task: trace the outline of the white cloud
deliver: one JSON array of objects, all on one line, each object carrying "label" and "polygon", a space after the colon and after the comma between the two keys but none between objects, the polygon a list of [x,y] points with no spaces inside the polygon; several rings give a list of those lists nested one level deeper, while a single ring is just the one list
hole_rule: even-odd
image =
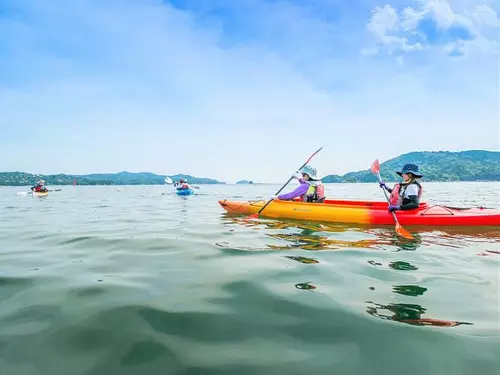
[{"label": "white cloud", "polygon": [[499,18],[495,10],[489,6],[485,4],[480,4],[482,5],[477,5],[473,13],[474,18],[481,24],[483,25],[499,28]]},{"label": "white cloud", "polygon": [[[464,54],[468,44],[474,44],[479,47],[485,47],[485,36],[478,31],[480,25],[495,26],[496,12],[488,6],[483,4],[475,7],[474,13],[462,14],[455,12],[447,0],[421,0],[413,7],[407,7],[398,13],[396,9],[390,5],[375,8],[367,28],[374,37],[377,44],[382,45],[388,54],[393,54],[397,52],[413,52],[437,47],[454,56]],[[482,48],[485,52],[489,48]]]}]

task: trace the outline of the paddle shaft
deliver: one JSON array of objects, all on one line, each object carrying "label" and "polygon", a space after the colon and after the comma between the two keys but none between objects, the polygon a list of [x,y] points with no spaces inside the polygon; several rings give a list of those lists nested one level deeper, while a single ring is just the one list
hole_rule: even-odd
[{"label": "paddle shaft", "polygon": [[[315,155],[321,151],[323,147],[320,147],[316,152],[312,154],[309,158],[298,170],[300,170],[306,166]],[[293,178],[293,176],[291,176],[285,184],[279,189],[275,195],[279,195],[279,194],[290,182]],[[273,200],[274,199],[270,199],[257,213],[258,216]]]},{"label": "paddle shaft", "polygon": [[[382,188],[383,191],[387,201],[390,206],[390,200],[386,190],[384,189],[386,188]],[[393,217],[396,223],[399,225],[399,223],[396,214],[395,215],[394,211],[391,211]],[[377,172],[377,176],[379,183],[382,182],[382,179],[379,172]]]}]

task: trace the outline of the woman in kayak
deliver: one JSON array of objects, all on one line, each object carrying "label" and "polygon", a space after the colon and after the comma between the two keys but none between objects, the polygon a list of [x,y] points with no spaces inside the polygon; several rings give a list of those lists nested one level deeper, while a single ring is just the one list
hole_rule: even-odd
[{"label": "woman in kayak", "polygon": [[404,179],[403,181],[394,185],[392,189],[388,187],[384,181],[380,182],[380,187],[391,193],[390,202],[388,209],[389,211],[404,210],[412,210],[418,208],[423,191],[422,184],[417,180],[423,177],[419,172],[419,168],[418,165],[409,163],[404,165],[401,171],[395,172]]},{"label": "woman in kayak", "polygon": [[45,192],[49,190],[45,187],[45,182],[44,180],[40,180],[35,186],[31,187],[31,190],[35,192]]},{"label": "woman in kayak", "polygon": [[321,203],[325,200],[324,187],[320,179],[317,175],[316,169],[308,165],[306,165],[302,170],[294,174],[293,177],[299,181],[300,186],[291,192],[277,196],[278,199],[283,200],[291,200],[298,197],[304,202]]}]

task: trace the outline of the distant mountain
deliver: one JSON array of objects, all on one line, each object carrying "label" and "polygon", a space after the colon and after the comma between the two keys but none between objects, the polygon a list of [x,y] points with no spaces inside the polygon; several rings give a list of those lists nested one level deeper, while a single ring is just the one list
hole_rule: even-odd
[{"label": "distant mountain", "polygon": [[[64,174],[50,175],[38,175],[21,172],[0,172],[0,186],[17,186],[30,185],[34,184],[41,179],[45,180],[48,185],[71,185],[75,179],[78,185],[162,185],[166,176],[147,172],[137,173],[133,173],[124,171],[117,173],[111,173],[79,175],[68,175]],[[196,177],[188,175],[178,174],[177,175],[169,176],[172,180],[177,181],[181,178],[187,179],[189,183],[198,184],[224,184],[224,182],[220,182],[214,179]]]},{"label": "distant mountain", "polygon": [[[420,171],[424,176],[422,181],[500,181],[500,152],[496,152],[480,150],[469,150],[471,151],[451,152],[446,151],[430,152],[411,152],[386,161],[380,164],[380,173],[384,181],[396,181],[399,177],[395,172],[401,170],[402,166],[407,163],[414,163],[418,165]],[[363,171],[351,172],[341,175],[328,175],[321,180],[326,183],[345,182],[376,182],[377,178],[368,169]]]},{"label": "distant mountain", "polygon": [[235,184],[254,184],[253,181],[245,180],[240,180],[242,181],[239,181]]}]

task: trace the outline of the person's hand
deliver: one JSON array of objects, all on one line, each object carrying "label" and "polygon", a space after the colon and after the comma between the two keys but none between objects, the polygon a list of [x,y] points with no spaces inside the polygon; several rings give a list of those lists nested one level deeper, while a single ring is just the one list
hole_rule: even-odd
[{"label": "person's hand", "polygon": [[397,210],[401,210],[401,206],[399,205],[389,205],[388,210],[390,212],[396,211]]},{"label": "person's hand", "polygon": [[292,173],[292,178],[296,179],[298,180],[302,178],[302,176],[298,171],[296,172],[293,174]]},{"label": "person's hand", "polygon": [[271,200],[278,199],[278,196],[276,195],[272,195],[271,198],[270,196],[268,200]]},{"label": "person's hand", "polygon": [[382,180],[379,184],[380,188],[382,188],[386,190],[388,189],[388,188],[385,182],[383,181]]}]

